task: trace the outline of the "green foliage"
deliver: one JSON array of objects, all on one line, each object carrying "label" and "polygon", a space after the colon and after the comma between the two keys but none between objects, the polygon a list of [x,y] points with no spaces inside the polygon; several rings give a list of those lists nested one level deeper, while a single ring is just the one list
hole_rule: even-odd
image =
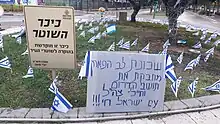
[{"label": "green foliage", "polygon": [[[0,53],[0,59],[5,58],[3,57],[8,56],[11,61],[12,65],[12,72],[8,69],[0,68],[0,107],[50,107],[52,103],[54,96],[48,89],[52,82],[51,75],[50,70],[34,69],[34,78],[22,79],[22,77],[26,74],[29,64],[28,60],[28,56],[20,56],[26,49],[26,42],[25,38],[22,39],[23,43],[20,45],[15,42],[16,39],[6,36],[4,38],[4,47],[5,51]],[[96,40],[94,44],[86,42],[94,35],[92,34],[86,33],[86,38],[78,37],[81,31],[76,32],[77,38],[77,63],[80,64],[83,60],[85,55],[88,50],[94,50],[105,51],[114,41],[118,42],[121,38],[123,36],[127,42],[129,39],[132,43],[138,36],[139,38],[138,46],[132,47],[132,51],[137,51],[144,47],[147,43],[151,43],[150,48],[150,53],[157,53],[162,50],[162,46],[163,42],[167,39],[167,26],[162,26],[157,24],[145,23],[141,22],[135,23],[126,22],[122,24],[118,24],[117,29],[117,33],[112,34],[107,37],[100,40]],[[200,96],[213,94],[214,93],[205,92],[200,89],[211,84],[218,79],[220,70],[220,60],[215,57],[208,61],[208,64],[202,63],[193,73],[183,72],[183,69],[188,62],[196,57],[196,55],[188,53],[184,54],[184,60],[183,64],[179,65],[175,61],[180,54],[175,51],[170,51],[171,56],[172,54],[173,61],[176,67],[176,72],[178,76],[181,76],[188,79],[181,83],[179,93],[179,97],[182,99],[191,97],[188,91],[187,87],[195,77],[199,77],[198,89],[196,92],[196,96]],[[57,70],[61,82],[58,86],[61,93],[72,103],[74,107],[85,106],[86,104],[86,98],[87,84],[86,79],[80,80],[78,79],[78,75],[80,68],[79,66],[74,70]],[[191,33],[183,31],[185,30],[181,28],[179,30],[178,38],[187,40],[189,46],[194,43],[193,37]],[[170,83],[171,82],[167,81],[166,89],[165,100],[176,100],[170,88]],[[106,29],[103,27],[99,30],[102,32]],[[122,49],[117,48],[118,51]],[[84,28],[84,29],[88,30],[88,28]],[[208,48],[211,46],[207,46],[207,50]]]}]

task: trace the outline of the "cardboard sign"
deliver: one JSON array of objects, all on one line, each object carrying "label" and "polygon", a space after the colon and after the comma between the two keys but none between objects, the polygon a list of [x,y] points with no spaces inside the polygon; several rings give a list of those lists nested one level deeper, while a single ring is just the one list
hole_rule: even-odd
[{"label": "cardboard sign", "polygon": [[75,37],[74,14],[74,9],[71,7],[62,7],[42,6],[25,6],[24,9],[26,28],[27,37],[29,52],[31,66],[36,68],[53,69],[74,69],[76,62],[76,42]]},{"label": "cardboard sign", "polygon": [[89,67],[87,67],[88,78],[87,97],[87,112],[92,113],[115,112],[127,112],[150,111],[159,111],[163,110],[165,89],[166,84],[165,77],[165,55],[154,54],[136,53],[110,52],[90,51],[92,52],[88,52],[87,64],[89,60]]}]

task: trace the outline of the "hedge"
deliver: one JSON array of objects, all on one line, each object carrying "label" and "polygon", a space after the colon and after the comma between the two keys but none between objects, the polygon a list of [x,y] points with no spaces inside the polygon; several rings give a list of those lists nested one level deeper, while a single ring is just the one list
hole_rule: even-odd
[{"label": "hedge", "polygon": [[1,5],[3,8],[5,12],[23,12],[23,6],[21,5]]}]

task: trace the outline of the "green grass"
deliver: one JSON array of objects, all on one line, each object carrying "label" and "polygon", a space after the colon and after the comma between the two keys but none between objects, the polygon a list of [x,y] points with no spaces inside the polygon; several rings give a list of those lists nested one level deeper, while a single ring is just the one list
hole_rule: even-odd
[{"label": "green grass", "polygon": [[[51,72],[47,70],[38,69],[34,69],[34,78],[26,79],[21,78],[26,74],[29,64],[28,60],[28,56],[20,56],[26,49],[26,42],[25,38],[22,39],[23,43],[19,45],[14,41],[16,40],[5,35],[4,40],[4,46],[5,52],[0,52],[0,59],[5,58],[3,57],[8,56],[11,61],[12,65],[12,72],[8,69],[0,68],[0,107],[11,107],[15,108],[20,107],[50,107],[52,103],[54,96],[48,89],[52,81],[51,76]],[[79,63],[83,60],[85,55],[88,50],[94,50],[105,51],[111,44],[116,38],[117,43],[123,36],[127,42],[129,39],[132,43],[139,36],[139,43],[138,47],[133,47],[132,50],[135,51],[139,50],[144,47],[147,43],[151,42],[150,49],[150,53],[157,53],[162,50],[162,46],[163,42],[167,39],[167,26],[163,26],[155,24],[147,23],[133,23],[127,22],[123,24],[118,24],[117,33],[111,35],[107,37],[97,41],[93,44],[87,42],[90,37],[94,35],[88,33],[85,38],[77,37],[77,61]],[[178,95],[180,99],[190,98],[191,94],[189,93],[187,88],[190,83],[197,77],[199,77],[198,89],[196,92],[196,97],[201,96],[213,94],[200,89],[211,84],[219,78],[219,74],[216,72],[220,72],[220,60],[215,57],[210,59],[207,64],[201,62],[201,63],[191,74],[187,72],[183,72],[183,69],[188,62],[196,57],[198,55],[188,54],[184,54],[184,60],[183,64],[179,65],[175,61],[179,54],[180,53],[175,52],[171,52],[172,56],[176,69],[177,76],[181,76],[188,79],[184,80],[180,87]],[[59,75],[61,82],[58,86],[62,94],[72,103],[74,107],[85,106],[86,102],[86,96],[87,84],[86,79],[81,80],[77,79],[80,68],[79,66],[74,70],[56,71]],[[178,38],[187,40],[189,46],[194,44],[194,38],[192,35],[192,33],[186,32],[182,29],[179,30]],[[167,81],[165,99],[167,101],[176,99],[172,92],[170,88],[170,83],[171,82]],[[77,32],[77,36],[81,33],[81,31]],[[207,45],[206,49],[212,47]],[[104,31],[104,27],[99,30]]]}]

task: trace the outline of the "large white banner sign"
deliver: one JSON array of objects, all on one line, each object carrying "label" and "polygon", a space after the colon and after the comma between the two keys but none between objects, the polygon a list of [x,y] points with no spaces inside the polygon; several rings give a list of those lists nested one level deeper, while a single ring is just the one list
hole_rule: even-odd
[{"label": "large white banner sign", "polygon": [[88,53],[88,57],[87,61],[91,64],[89,68],[87,66],[88,77],[87,100],[87,112],[91,113],[114,112],[154,111],[159,111],[163,110],[164,99],[165,87],[165,56],[156,54],[137,53],[133,53],[111,52],[92,51]]}]

